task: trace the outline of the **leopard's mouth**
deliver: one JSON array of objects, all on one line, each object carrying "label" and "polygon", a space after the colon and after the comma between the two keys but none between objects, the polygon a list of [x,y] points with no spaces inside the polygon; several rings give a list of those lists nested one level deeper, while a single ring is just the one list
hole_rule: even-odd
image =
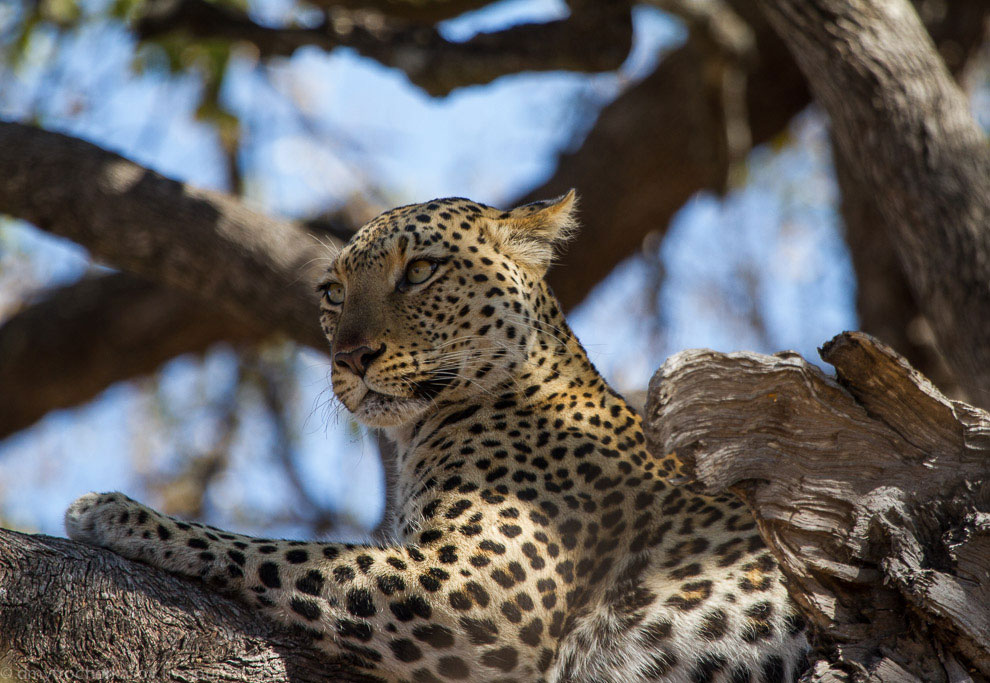
[{"label": "leopard's mouth", "polygon": [[453,374],[448,373],[444,376],[435,376],[425,380],[415,383],[415,389],[416,395],[420,398],[431,401],[437,397],[440,393],[452,383],[455,378]]},{"label": "leopard's mouth", "polygon": [[387,393],[365,386],[365,391],[358,403],[357,409],[360,409],[365,406],[374,406],[390,404],[394,404],[409,400],[409,397],[403,397]]},{"label": "leopard's mouth", "polygon": [[343,402],[359,421],[370,426],[383,427],[401,425],[418,418],[435,403],[437,396],[453,382],[455,376],[450,373],[436,373],[418,381],[410,379],[403,380],[409,386],[409,395],[398,395],[384,391],[374,386],[374,382],[369,383],[368,378],[363,378],[341,397]]},{"label": "leopard's mouth", "polygon": [[359,402],[359,408],[367,404],[374,404],[376,405],[390,403],[397,403],[410,400],[410,397],[403,397],[386,393],[372,389],[367,388],[363,396]]},{"label": "leopard's mouth", "polygon": [[366,392],[352,411],[359,421],[367,425],[377,427],[385,427],[401,425],[413,421],[428,407],[429,401],[414,396],[410,397],[396,396],[367,388]]},{"label": "leopard's mouth", "polygon": [[375,388],[365,379],[363,383],[366,393],[361,401],[368,400],[369,396],[374,395],[371,400],[392,400],[398,402],[422,400],[432,401],[457,378],[454,374],[447,372],[445,373],[435,373],[422,380],[416,381],[409,379],[404,380],[411,388],[411,395],[404,396],[385,392]]}]

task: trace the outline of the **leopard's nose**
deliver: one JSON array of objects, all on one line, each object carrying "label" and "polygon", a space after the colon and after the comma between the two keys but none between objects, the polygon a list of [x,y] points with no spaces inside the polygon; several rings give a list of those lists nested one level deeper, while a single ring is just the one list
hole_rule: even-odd
[{"label": "leopard's nose", "polygon": [[334,355],[334,362],[339,366],[347,368],[360,377],[364,377],[366,371],[369,365],[385,351],[386,346],[383,342],[377,349],[372,349],[368,346],[362,345],[355,348],[338,350]]}]

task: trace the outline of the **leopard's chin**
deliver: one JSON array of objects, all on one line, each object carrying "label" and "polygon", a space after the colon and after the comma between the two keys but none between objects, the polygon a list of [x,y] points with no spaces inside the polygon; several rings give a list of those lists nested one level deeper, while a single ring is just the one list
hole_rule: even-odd
[{"label": "leopard's chin", "polygon": [[400,397],[385,394],[369,389],[360,400],[355,408],[351,410],[356,419],[367,426],[380,428],[393,427],[398,427],[412,422],[419,418],[430,405],[430,400],[414,397]]}]

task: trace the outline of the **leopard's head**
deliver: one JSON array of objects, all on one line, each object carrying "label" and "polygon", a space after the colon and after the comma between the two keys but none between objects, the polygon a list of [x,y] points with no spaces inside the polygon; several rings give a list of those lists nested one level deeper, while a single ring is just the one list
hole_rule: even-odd
[{"label": "leopard's head", "polygon": [[334,259],[320,285],[322,327],[331,343],[333,393],[365,425],[380,427],[397,427],[414,421],[442,404],[466,400],[510,382],[523,371],[538,336],[533,327],[555,304],[541,283],[557,246],[568,237],[574,226],[575,192],[553,200],[533,203],[506,212],[465,199],[443,199],[389,210],[361,228]]}]

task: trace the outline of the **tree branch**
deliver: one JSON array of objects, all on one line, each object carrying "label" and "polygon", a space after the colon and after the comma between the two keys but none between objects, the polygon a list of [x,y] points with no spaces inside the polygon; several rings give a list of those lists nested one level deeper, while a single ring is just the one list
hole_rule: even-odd
[{"label": "tree branch", "polygon": [[[575,307],[620,261],[636,252],[650,232],[664,234],[672,217],[695,192],[723,188],[733,159],[724,131],[727,121],[716,90],[710,88],[705,63],[729,56],[717,50],[713,55],[709,40],[693,41],[667,55],[654,72],[603,110],[595,126],[578,151],[562,155],[553,178],[521,199],[526,202],[563,193],[573,186],[579,188],[582,229],[550,276],[552,287],[566,309]],[[727,3],[750,27],[756,38],[756,63],[749,68],[745,87],[746,121],[753,145],[765,143],[780,135],[794,115],[810,102],[806,79],[764,16],[750,3],[733,0]],[[952,59],[954,69],[959,69],[983,41],[983,30],[990,8],[984,0],[963,0],[952,3],[950,12],[935,17],[929,27],[936,41]]]},{"label": "tree branch", "polygon": [[[88,277],[79,282],[50,290],[0,324],[0,385],[18,396],[18,401],[0,402],[0,439],[29,426],[52,410],[76,406],[89,400],[114,383],[154,372],[164,362],[187,353],[202,353],[216,343],[251,344],[272,336],[273,332],[258,321],[241,317],[200,297],[152,283],[124,272],[111,275]],[[356,198],[341,208],[306,221],[303,226],[320,240],[345,242],[358,226],[380,212],[377,208]]]},{"label": "tree branch", "polygon": [[962,398],[962,392],[948,367],[935,346],[930,324],[920,310],[892,243],[892,231],[888,230],[871,191],[858,182],[854,169],[856,161],[847,159],[840,149],[833,145],[833,159],[841,198],[840,210],[845,230],[845,237],[856,278],[856,307],[859,328],[889,345],[908,359],[914,367],[931,379],[942,392],[954,398]]},{"label": "tree branch", "polygon": [[434,27],[384,20],[380,15],[372,14],[330,12],[324,25],[314,28],[270,28],[256,24],[244,13],[229,7],[200,0],[165,0],[156,2],[135,27],[138,38],[147,40],[178,32],[198,38],[249,42],[255,46],[263,57],[289,56],[302,46],[315,46],[328,51],[340,47],[352,48],[384,65],[402,69],[412,82],[434,96],[446,95],[458,87],[488,83],[503,75],[525,71],[569,70],[580,71],[610,71],[618,68],[626,58],[632,43],[631,17],[627,3],[590,3],[574,9],[569,19],[522,25],[501,31],[479,35],[463,43],[446,41]]},{"label": "tree branch", "polygon": [[[639,250],[645,237],[652,232],[665,233],[673,215],[699,190],[724,188],[734,156],[726,130],[733,122],[727,117],[721,80],[712,81],[712,70],[731,55],[713,49],[709,39],[692,40],[663,59],[656,71],[603,109],[595,126],[578,151],[563,155],[552,179],[523,198],[522,202],[562,194],[572,187],[579,188],[582,229],[550,276],[552,288],[566,310],[576,306],[619,262]],[[762,16],[745,2],[733,2],[734,11],[748,22],[756,39],[756,64],[749,72],[745,88],[745,117],[753,145],[764,143],[781,132],[794,115],[810,102],[804,79],[786,50]]]},{"label": "tree branch", "polygon": [[655,455],[675,453],[683,463],[686,479],[710,493],[732,490],[754,510],[761,533],[781,563],[792,595],[815,626],[821,660],[807,681],[823,681],[855,671],[858,680],[939,682],[966,679],[946,675],[952,670],[990,676],[990,414],[963,403],[949,401],[893,351],[862,333],[843,333],[824,346],[821,357],[836,366],[836,381],[790,352],[770,356],[691,351],[672,356],[652,379],[646,420],[649,446]]},{"label": "tree branch", "polygon": [[479,9],[492,2],[492,0],[310,0],[312,5],[327,10],[362,10],[378,13],[385,16],[419,23],[430,24],[455,17],[472,10]]},{"label": "tree branch", "polygon": [[307,635],[284,630],[255,613],[197,584],[126,560],[111,553],[61,539],[27,535],[0,529],[0,652],[4,653],[4,667],[12,671],[12,680],[78,681],[95,680],[129,682],[141,680],[315,682],[328,680],[363,683],[374,680],[314,650]]},{"label": "tree branch", "polygon": [[220,193],[197,189],[167,178],[87,142],[24,125],[0,122],[0,212],[27,220],[43,230],[66,237],[87,248],[94,257],[167,286],[210,301],[234,315],[251,320],[269,330],[278,331],[302,343],[321,348],[326,343],[317,321],[314,283],[328,254],[318,240],[296,223],[275,219],[249,209],[237,199]]},{"label": "tree branch", "polygon": [[165,289],[124,273],[86,278],[82,282],[48,291],[45,297],[7,320],[0,328],[0,385],[19,399],[0,401],[0,438],[26,427],[52,410],[74,406],[92,398],[113,383],[152,372],[164,362],[182,353],[199,352],[218,342],[256,342],[271,333],[263,327],[174,290]]},{"label": "tree branch", "polygon": [[857,159],[856,179],[875,200],[886,223],[893,231],[893,242],[906,276],[925,315],[932,321],[938,343],[968,397],[985,404],[990,393],[990,233],[990,148],[967,103],[907,0],[761,0],[760,4],[797,59],[818,99],[830,116],[837,145],[848,159]]}]

